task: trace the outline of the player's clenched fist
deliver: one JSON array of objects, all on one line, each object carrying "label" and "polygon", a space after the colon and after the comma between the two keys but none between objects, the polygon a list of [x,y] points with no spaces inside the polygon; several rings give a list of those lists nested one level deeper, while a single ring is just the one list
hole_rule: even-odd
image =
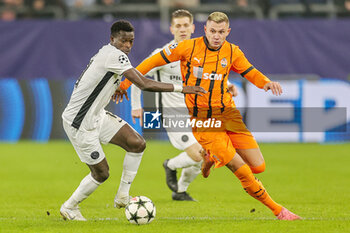
[{"label": "player's clenched fist", "polygon": [[206,90],[199,86],[184,86],[182,92],[182,93],[187,94],[197,94],[201,96],[203,95],[200,93],[202,93],[206,94],[207,92]]}]

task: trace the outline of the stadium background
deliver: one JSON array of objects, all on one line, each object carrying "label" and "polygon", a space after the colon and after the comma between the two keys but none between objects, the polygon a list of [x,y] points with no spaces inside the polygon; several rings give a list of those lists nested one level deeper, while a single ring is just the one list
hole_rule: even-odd
[{"label": "stadium background", "polygon": [[[244,0],[163,1],[162,5],[153,0],[141,1],[117,0],[106,6],[101,6],[101,1],[83,1],[83,7],[74,7],[62,1],[46,0],[43,8],[33,10],[32,4],[42,1],[3,0],[0,4],[0,175],[0,232],[146,232],[289,232],[349,232],[349,197],[350,187],[348,183],[349,172],[350,72],[350,22],[347,1],[315,0],[266,0],[262,1]],[[253,127],[257,119],[264,119],[267,129],[253,130],[255,135],[261,146],[267,165],[266,171],[258,176],[274,197],[306,220],[296,223],[276,222],[268,209],[246,195],[239,184],[226,169],[216,169],[207,180],[199,177],[190,185],[189,192],[199,203],[173,203],[164,181],[163,160],[180,153],[169,144],[164,133],[145,133],[147,148],[137,176],[131,188],[131,195],[147,195],[157,204],[157,219],[146,227],[136,228],[126,222],[123,211],[113,209],[112,204],[121,173],[124,151],[114,146],[104,146],[110,165],[111,178],[81,205],[82,212],[90,221],[86,223],[66,223],[61,220],[58,209],[76,187],[88,169],[80,163],[61,126],[61,114],[70,96],[74,82],[99,48],[108,42],[111,23],[116,19],[127,18],[134,24],[136,32],[135,44],[130,54],[131,63],[135,66],[152,51],[171,40],[172,36],[168,31],[168,18],[171,11],[181,7],[187,8],[195,14],[196,30],[194,36],[202,36],[204,20],[213,10],[222,10],[230,16],[232,31],[227,41],[238,44],[252,63],[272,79],[283,82],[284,94],[277,98],[249,85],[242,78],[235,75],[229,77],[239,88],[239,95],[235,101],[242,110],[249,128]],[[109,109],[131,123],[129,101],[118,105],[111,103]],[[153,94],[144,92],[143,96],[146,108],[154,106]],[[267,114],[254,114],[248,111],[261,108]],[[163,2],[180,2],[186,5],[167,5]],[[309,130],[306,126],[316,122],[317,128]],[[315,107],[317,112],[307,116],[308,109],[312,111]],[[141,129],[136,123],[135,127],[140,133]],[[277,112],[268,110],[277,107]]]},{"label": "stadium background", "polygon": [[[247,125],[252,130],[259,141],[308,142],[322,142],[350,140],[350,136],[348,126],[350,122],[350,85],[348,81],[350,70],[350,34],[349,19],[298,19],[269,20],[241,19],[231,20],[232,31],[227,39],[239,45],[253,65],[273,79],[282,82],[285,92],[283,96],[277,98],[249,85],[241,78],[234,74],[230,75],[230,81],[237,84],[240,94],[236,99],[237,105],[243,109]],[[0,54],[0,87],[2,91],[0,95],[0,140],[4,141],[15,142],[21,139],[27,139],[45,142],[51,139],[61,139],[65,138],[61,123],[61,114],[68,101],[75,81],[91,58],[103,44],[108,43],[110,22],[87,19],[75,21],[24,20],[8,22],[0,22]],[[158,19],[139,18],[131,20],[136,30],[135,44],[129,56],[134,67],[156,48],[172,40],[172,35],[167,31],[160,31],[161,24]],[[130,105],[127,101],[118,105],[110,104],[109,109],[131,123]],[[144,93],[145,107],[154,107],[153,93]],[[146,139],[166,139],[165,134],[145,133]],[[194,36],[201,36],[203,32],[203,22],[196,22],[197,27]],[[269,108],[289,108],[278,114],[268,114]],[[254,114],[253,108],[266,108],[262,115]],[[318,107],[317,113],[307,114],[310,107]],[[311,129],[306,126],[312,122],[318,126]],[[141,134],[142,130],[136,123],[135,127]],[[262,124],[260,119],[263,115],[267,115]],[[265,127],[256,128],[257,122]],[[344,109],[339,112],[339,107]]]}]

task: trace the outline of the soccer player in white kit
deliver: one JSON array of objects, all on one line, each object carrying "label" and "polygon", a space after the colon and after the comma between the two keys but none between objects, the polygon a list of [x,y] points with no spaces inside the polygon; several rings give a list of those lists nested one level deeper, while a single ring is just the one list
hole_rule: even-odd
[{"label": "soccer player in white kit", "polygon": [[111,99],[120,83],[122,76],[126,77],[141,89],[146,91],[163,92],[176,92],[200,94],[204,89],[197,87],[191,87],[187,88],[180,86],[153,81],[142,76],[130,63],[127,55],[130,51],[132,47],[134,39],[134,27],[127,21],[121,20],[114,23],[111,28],[110,43],[102,47],[95,56],[91,58],[90,62],[76,83],[70,100],[62,115],[64,129],[68,137],[82,162],[87,164],[91,172],[83,179],[78,187],[67,201],[60,207],[60,212],[64,219],[86,221],[80,212],[78,204],[84,200],[102,184],[109,176],[109,167],[104,153],[102,149],[101,144],[111,143],[119,146],[126,150],[123,166],[123,170],[119,188],[115,197],[114,203],[116,207],[120,208],[125,206],[129,201],[129,192],[131,184],[137,173],[146,144],[144,139],[129,125],[121,118],[110,113],[104,109]]},{"label": "soccer player in white kit", "polygon": [[[201,171],[201,164],[202,160],[201,151],[202,148],[193,135],[191,129],[175,130],[172,128],[167,128],[167,134],[172,145],[176,148],[183,151],[178,155],[170,159],[165,160],[163,164],[166,175],[166,182],[168,186],[172,191],[172,199],[179,201],[195,201],[187,192],[189,185]],[[178,43],[186,39],[190,39],[195,29],[193,22],[193,16],[188,10],[177,10],[172,13],[170,32],[174,35],[174,39],[163,47],[155,50],[151,55],[155,54],[173,44]],[[162,115],[174,115],[180,111],[181,115],[185,115],[189,116],[185,101],[183,94],[175,93],[156,93],[156,106],[161,109]],[[149,72],[146,76],[153,76],[158,81],[166,83],[172,83],[178,85],[182,85],[182,77],[180,65],[180,60],[154,69]],[[135,85],[131,85],[131,92],[132,118],[142,118],[143,111],[140,100],[141,92]],[[182,169],[181,175],[178,181],[176,169]]]}]

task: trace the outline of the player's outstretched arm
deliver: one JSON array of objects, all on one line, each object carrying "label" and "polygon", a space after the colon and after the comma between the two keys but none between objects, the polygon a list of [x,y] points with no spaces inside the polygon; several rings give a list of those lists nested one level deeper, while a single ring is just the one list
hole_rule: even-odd
[{"label": "player's outstretched arm", "polygon": [[143,91],[163,92],[170,92],[174,91],[174,87],[172,84],[162,83],[145,78],[139,71],[134,68],[133,68],[124,72],[124,76],[135,85]]},{"label": "player's outstretched arm", "polygon": [[206,93],[206,92],[202,87],[198,86],[187,86],[182,88],[182,86],[179,87],[175,85],[167,83],[158,82],[144,77],[139,71],[134,68],[133,68],[126,71],[125,71],[123,75],[132,82],[143,91],[160,92],[180,92],[186,94],[196,94],[201,95],[201,93]]},{"label": "player's outstretched arm", "polygon": [[[139,88],[144,91],[157,92],[180,92],[186,94],[197,94],[202,96],[202,93],[206,93],[208,92],[199,86],[186,86],[184,87],[167,83],[158,82],[144,77],[139,71],[134,68],[131,68],[123,73],[123,77],[124,76],[133,83]],[[122,102],[124,95],[128,101],[129,99],[127,93],[128,92],[120,87],[118,87],[112,97],[112,100],[117,103]]]}]

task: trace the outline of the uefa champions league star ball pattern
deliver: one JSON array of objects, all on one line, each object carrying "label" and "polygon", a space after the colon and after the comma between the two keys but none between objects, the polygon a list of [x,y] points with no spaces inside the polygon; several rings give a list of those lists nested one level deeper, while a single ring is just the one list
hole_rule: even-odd
[{"label": "uefa champions league star ball pattern", "polygon": [[123,64],[129,63],[128,57],[125,55],[123,54],[119,56],[119,61],[122,65]]},{"label": "uefa champions league star ball pattern", "polygon": [[144,196],[137,196],[132,198],[125,208],[125,213],[126,217],[130,223],[139,225],[146,224],[147,224],[154,220],[156,213],[156,208],[153,203],[150,199]]}]

